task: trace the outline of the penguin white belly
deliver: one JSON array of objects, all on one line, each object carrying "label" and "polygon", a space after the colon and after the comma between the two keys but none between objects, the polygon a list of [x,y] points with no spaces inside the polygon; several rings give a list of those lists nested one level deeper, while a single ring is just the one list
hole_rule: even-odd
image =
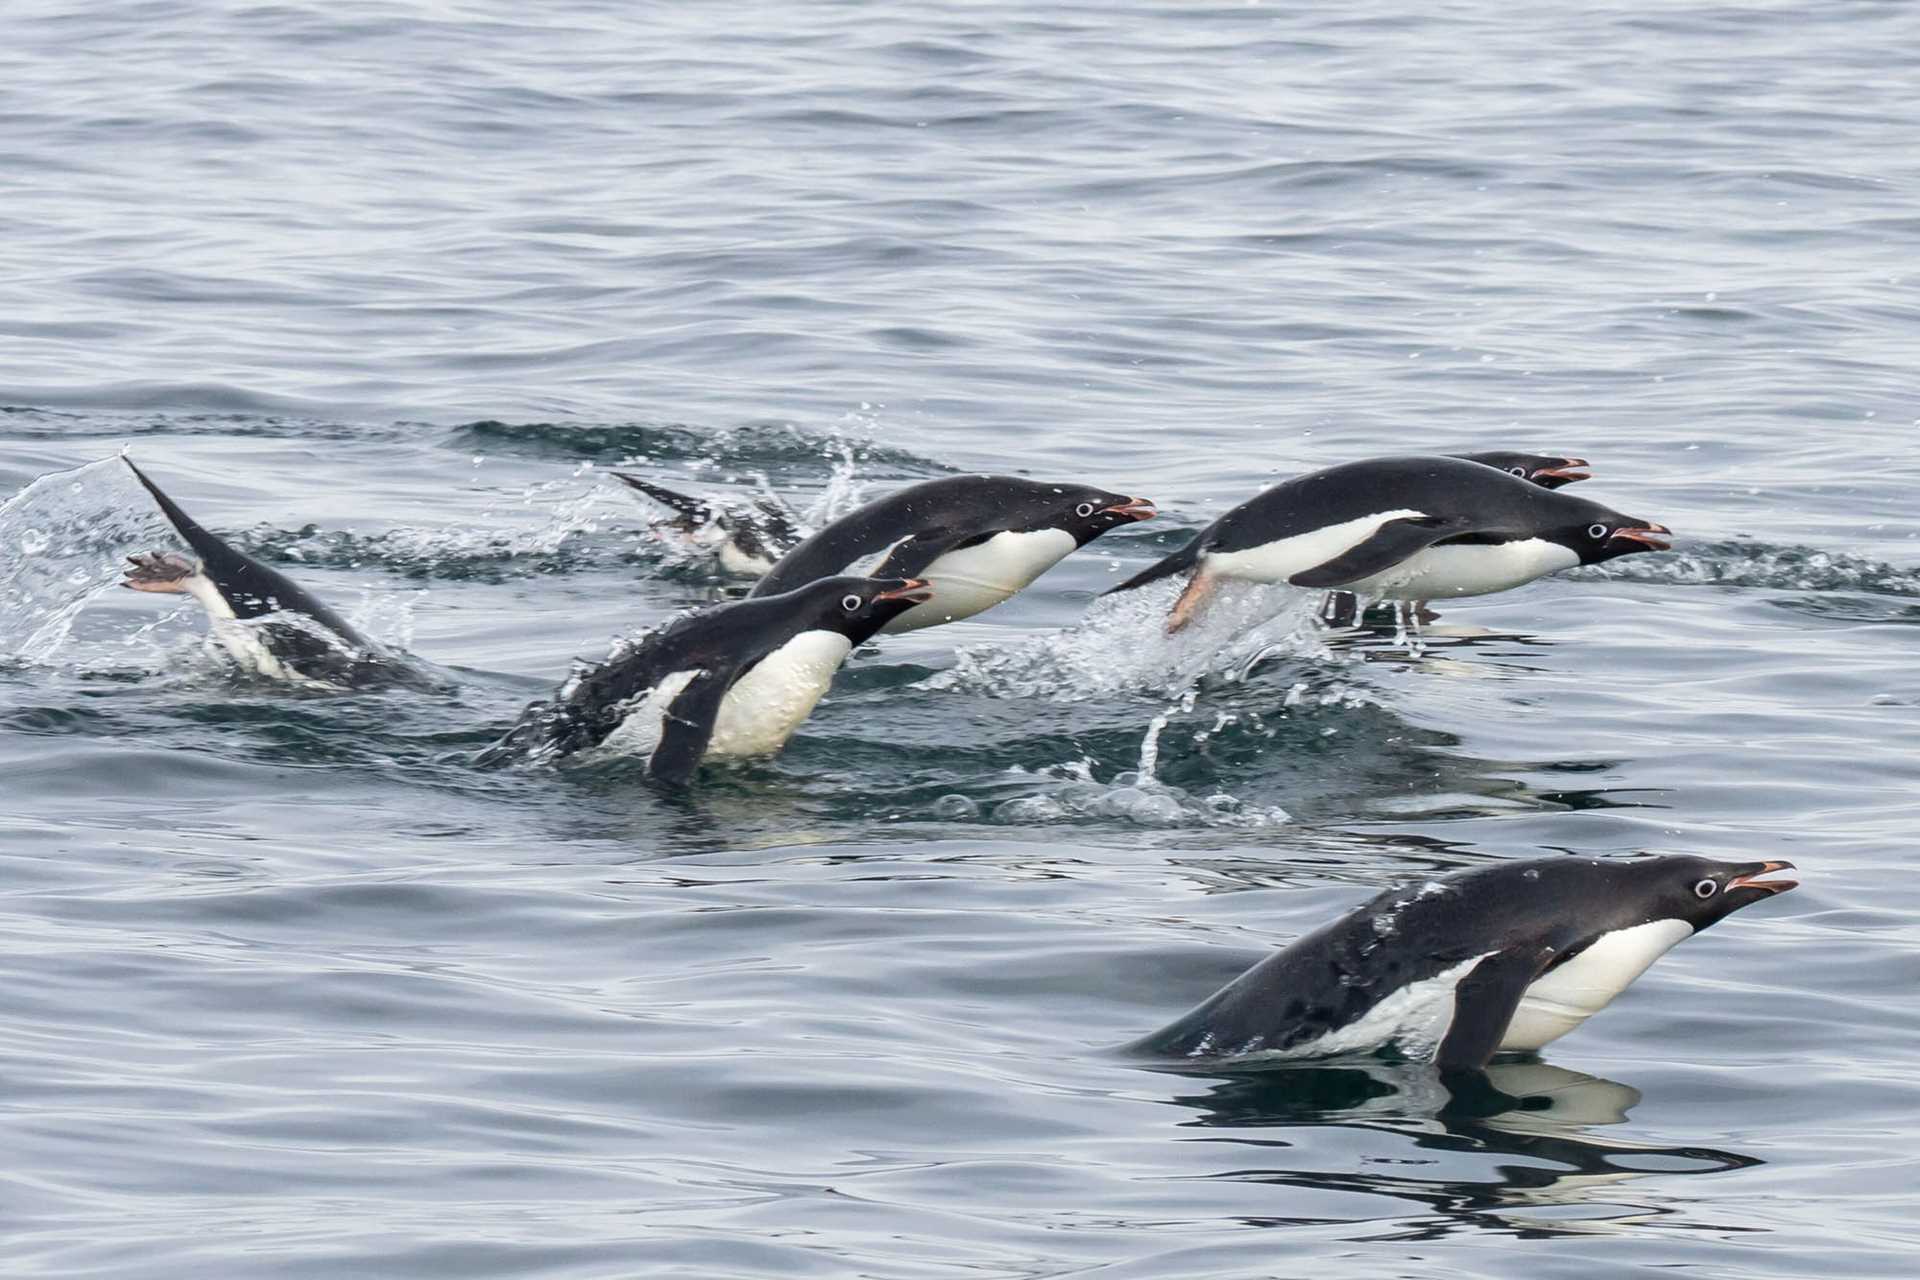
[{"label": "penguin white belly", "polygon": [[777,753],[812,712],[851,650],[849,639],[836,632],[815,630],[802,633],[762,660],[731,687],[721,703],[705,758],[758,756]]},{"label": "penguin white belly", "polygon": [[1532,538],[1494,544],[1456,544],[1427,547],[1394,567],[1345,588],[1358,594],[1391,599],[1426,600],[1494,593],[1517,587],[1547,574],[1576,566],[1580,559],[1571,549],[1546,539]]},{"label": "penguin white belly", "polygon": [[270,650],[257,630],[239,620],[231,606],[210,578],[201,573],[194,573],[182,581],[181,587],[203,606],[210,618],[210,633],[239,667],[268,678],[298,683],[310,683],[289,670]]},{"label": "penguin white belly", "polygon": [[968,618],[1005,601],[1031,583],[1079,546],[1075,538],[1064,530],[1042,529],[1030,531],[1003,531],[978,544],[940,555],[917,575],[930,583],[931,599],[900,614],[881,629],[888,634],[908,631]]},{"label": "penguin white belly", "polygon": [[1206,573],[1268,584],[1287,582],[1293,575],[1331,561],[1372,536],[1383,525],[1391,520],[1422,516],[1426,513],[1412,509],[1395,509],[1353,519],[1237,551],[1204,553],[1203,566]]},{"label": "penguin white belly", "polygon": [[773,568],[775,561],[764,554],[756,555],[743,550],[730,535],[718,544],[717,557],[721,569],[729,575],[743,577],[762,577]]},{"label": "penguin white belly", "polygon": [[1571,1031],[1605,1007],[1665,953],[1695,932],[1684,920],[1659,920],[1604,935],[1583,951],[1529,985],[1499,1046],[1501,1051],[1536,1050]]}]

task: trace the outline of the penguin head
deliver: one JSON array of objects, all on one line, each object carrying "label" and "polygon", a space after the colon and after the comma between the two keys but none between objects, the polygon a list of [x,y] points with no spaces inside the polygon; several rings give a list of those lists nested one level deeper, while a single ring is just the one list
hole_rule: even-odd
[{"label": "penguin head", "polygon": [[793,594],[806,596],[801,609],[812,629],[838,632],[855,645],[863,643],[894,618],[933,597],[930,586],[924,579],[878,579],[849,576],[821,579]]},{"label": "penguin head", "polygon": [[1600,504],[1557,495],[1554,504],[1570,504],[1554,511],[1556,527],[1543,535],[1571,549],[1581,564],[1599,564],[1631,553],[1671,550],[1671,530],[1663,525],[1617,512]]},{"label": "penguin head", "polygon": [[1690,925],[1696,933],[1743,908],[1796,888],[1798,881],[1764,879],[1775,872],[1793,869],[1792,862],[1773,860],[1734,864],[1693,856],[1665,856],[1627,863],[1653,898],[1647,916],[1651,919],[1678,919]]},{"label": "penguin head", "polygon": [[1022,532],[1046,529],[1059,529],[1071,535],[1079,546],[1085,545],[1109,530],[1124,524],[1153,518],[1158,512],[1149,499],[1127,496],[1087,486],[1044,485],[1034,496],[1030,510],[1018,528]]},{"label": "penguin head", "polygon": [[1503,451],[1489,451],[1460,455],[1465,459],[1491,466],[1550,490],[1591,478],[1588,472],[1589,465],[1584,459]]}]

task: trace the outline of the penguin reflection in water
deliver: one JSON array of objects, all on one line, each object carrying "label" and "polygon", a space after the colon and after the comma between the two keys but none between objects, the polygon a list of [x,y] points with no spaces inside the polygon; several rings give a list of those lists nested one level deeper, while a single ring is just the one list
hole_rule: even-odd
[{"label": "penguin reflection in water", "polygon": [[1176,1022],[1127,1046],[1125,1051],[1164,1060],[1226,1062],[1304,1058],[1390,1049],[1448,1071],[1480,1069],[1497,1053],[1534,1051],[1568,1033],[1605,1007],[1673,946],[1745,907],[1796,887],[1796,881],[1763,878],[1792,866],[1777,860],[1734,865],[1689,855],[1620,860],[1549,858],[1478,868],[1381,895],[1260,962]]},{"label": "penguin reflection in water", "polygon": [[1415,456],[1351,462],[1285,481],[1222,516],[1183,547],[1109,592],[1132,590],[1167,576],[1191,575],[1167,620],[1169,633],[1186,628],[1222,581],[1235,580],[1349,591],[1379,598],[1414,601],[1486,594],[1514,588],[1553,572],[1637,552],[1669,549],[1666,526],[1628,516],[1594,502],[1557,492],[1480,461],[1440,456]]},{"label": "penguin reflection in water", "polygon": [[211,636],[243,670],[261,676],[315,689],[356,689],[395,685],[430,688],[438,683],[411,659],[364,636],[344,618],[286,576],[239,551],[198,524],[127,457],[121,458],[194,554],[190,557],[166,550],[129,556],[123,586],[139,592],[188,595],[201,605],[209,616]]},{"label": "penguin reflection in water", "polygon": [[920,579],[825,578],[784,594],[717,605],[684,615],[569,678],[551,699],[531,704],[504,737],[477,758],[481,765],[546,762],[574,756],[586,760],[633,756],[646,760],[648,777],[667,785],[685,786],[703,761],[776,754],[811,713],[849,653],[899,615],[929,599],[929,585]]}]

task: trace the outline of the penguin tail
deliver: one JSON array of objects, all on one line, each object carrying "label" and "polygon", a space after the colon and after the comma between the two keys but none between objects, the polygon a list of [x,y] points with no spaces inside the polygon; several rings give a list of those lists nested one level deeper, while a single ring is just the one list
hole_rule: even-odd
[{"label": "penguin tail", "polygon": [[1198,556],[1191,544],[1181,550],[1170,554],[1141,572],[1101,594],[1110,595],[1138,588],[1192,568],[1197,564]]},{"label": "penguin tail", "polygon": [[711,519],[714,513],[711,506],[706,500],[677,492],[628,473],[615,471],[611,474],[669,515],[668,523],[680,528],[691,530]]}]

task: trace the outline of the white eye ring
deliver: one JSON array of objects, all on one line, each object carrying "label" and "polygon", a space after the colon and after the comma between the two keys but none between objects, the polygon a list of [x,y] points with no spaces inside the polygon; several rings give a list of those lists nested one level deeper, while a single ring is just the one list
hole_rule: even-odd
[{"label": "white eye ring", "polygon": [[849,613],[857,613],[865,602],[857,595],[849,594],[843,597],[841,604],[844,610]]},{"label": "white eye ring", "polygon": [[1528,469],[1523,466],[1513,466],[1508,469],[1509,473],[1517,477],[1525,478],[1528,474]]},{"label": "white eye ring", "polygon": [[1702,879],[1693,886],[1693,891],[1697,897],[1703,900],[1711,898],[1718,890],[1718,884],[1713,879]]},{"label": "white eye ring", "polygon": [[1090,517],[1096,510],[1094,503],[1080,503],[1075,509],[1077,515],[1082,518]]},{"label": "white eye ring", "polygon": [[1586,532],[1592,538],[1598,540],[1605,539],[1611,532],[1605,524],[1596,523],[1589,526]]}]

